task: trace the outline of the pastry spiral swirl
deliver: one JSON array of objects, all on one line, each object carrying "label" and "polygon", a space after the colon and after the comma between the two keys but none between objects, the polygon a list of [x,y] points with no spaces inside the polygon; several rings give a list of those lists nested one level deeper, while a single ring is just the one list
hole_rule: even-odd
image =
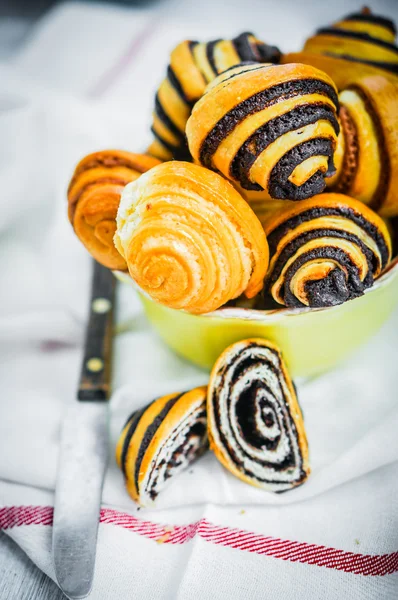
[{"label": "pastry spiral swirl", "polygon": [[134,412],[129,418],[123,429],[116,448],[116,460],[125,477],[127,491],[136,502],[143,506],[151,505],[168,482],[170,478],[184,470],[191,463],[202,455],[208,449],[206,406],[206,387],[199,387],[185,393],[170,394],[157,399],[142,409]]},{"label": "pastry spiral swirl", "polygon": [[339,138],[335,157],[336,173],[328,184],[332,190],[349,195],[369,205],[384,217],[398,216],[398,87],[382,76],[372,76],[357,80],[339,94],[341,132]]},{"label": "pastry spiral swirl", "polygon": [[308,446],[301,412],[293,384],[277,347],[264,339],[249,339],[231,345],[218,359],[212,371],[208,391],[207,409],[210,447],[224,466],[234,475],[249,484],[274,492],[283,492],[303,483],[309,475]]},{"label": "pastry spiral swirl", "polygon": [[104,150],[87,155],[77,165],[68,188],[68,213],[70,221],[76,234],[93,257],[99,262],[110,269],[123,270],[127,269],[125,261],[115,247],[113,240],[116,229],[116,216],[120,200],[121,192],[126,184],[138,178],[141,174],[159,163],[158,159],[145,155],[116,150]]},{"label": "pastry spiral swirl", "polygon": [[332,77],[339,89],[343,89],[352,78],[375,74],[383,74],[397,81],[398,75],[398,48],[395,44],[396,28],[392,21],[384,17],[373,14],[366,7],[362,12],[349,15],[331,26],[322,28],[306,41],[303,52],[287,54],[282,57],[282,62],[286,63],[295,61],[313,65],[325,71]]},{"label": "pastry spiral swirl", "polygon": [[261,291],[268,264],[268,244],[261,224],[247,203],[224,178],[200,166],[171,160],[156,167],[125,188],[118,212],[115,244],[127,263],[131,278],[153,299],[172,308],[181,309],[194,313],[204,313],[214,310],[243,293],[249,298]]},{"label": "pastry spiral swirl", "polygon": [[155,139],[147,152],[163,160],[190,160],[190,155],[186,144],[185,129],[186,123],[195,102],[203,95],[206,85],[210,82],[221,72],[243,61],[268,62],[278,62],[281,54],[277,48],[264,44],[251,33],[245,32],[231,40],[218,39],[207,43],[201,43],[194,41],[185,41],[181,43],[172,51],[166,77],[161,84],[155,98],[155,106],[152,129]]},{"label": "pastry spiral swirl", "polygon": [[385,223],[380,217],[364,204],[341,194],[326,193],[294,205],[272,217],[264,226],[270,246],[270,266],[265,283],[266,289],[277,303],[290,307],[322,307],[333,306],[362,295],[365,289],[371,287],[374,281],[391,259],[391,239]]},{"label": "pastry spiral swirl", "polygon": [[242,64],[220,75],[208,88],[205,94],[196,104],[188,121],[186,130],[190,150],[194,160],[207,167],[218,171],[246,190],[265,191],[271,199],[301,200],[325,190],[325,175],[334,173],[333,156],[339,130],[336,114],[338,103],[336,89],[332,80],[324,73],[310,66],[294,64],[280,66],[274,65]]}]

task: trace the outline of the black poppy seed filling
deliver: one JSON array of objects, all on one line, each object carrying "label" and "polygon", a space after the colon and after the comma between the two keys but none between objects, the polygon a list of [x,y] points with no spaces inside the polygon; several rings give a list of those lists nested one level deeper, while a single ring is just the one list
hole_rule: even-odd
[{"label": "black poppy seed filling", "polygon": [[279,64],[282,54],[278,47],[269,45],[264,43],[257,43],[257,50],[261,58],[260,59],[261,62],[269,62],[275,64]]},{"label": "black poppy seed filling", "polygon": [[188,46],[191,53],[192,54],[194,49],[198,44],[199,43],[198,41],[194,41],[190,40],[189,42],[188,40]]},{"label": "black poppy seed filling", "polygon": [[221,41],[223,41],[221,39],[217,39],[206,44],[206,57],[209,64],[213,72],[214,76],[217,76],[218,72],[218,71],[214,56],[214,51],[217,44]]},{"label": "black poppy seed filling", "polygon": [[[333,160],[334,148],[334,144],[331,139],[323,138],[313,138],[294,147],[285,154],[272,169],[268,184],[268,191],[271,197],[278,199],[302,200],[323,192],[326,186],[325,177],[334,174],[335,170]],[[327,173],[323,173],[319,170],[312,175],[309,179],[300,186],[291,183],[288,179],[297,166],[312,156],[324,156],[328,158],[328,164]]]},{"label": "black poppy seed filling", "polygon": [[373,24],[380,25],[388,29],[393,33],[396,34],[397,32],[395,25],[393,21],[387,18],[380,15],[376,15],[372,13],[367,14],[361,13],[352,13],[347,16],[340,21],[358,21],[367,22]]},{"label": "black poppy seed filling", "polygon": [[336,54],[330,51],[322,53],[326,56],[334,58],[343,59],[349,61],[368,65],[373,66],[386,71],[394,74],[398,74],[398,63],[379,61],[372,61],[374,60],[360,58],[345,54]]},{"label": "black poppy seed filling", "polygon": [[[263,437],[264,436],[256,431],[255,417],[253,408],[255,404],[257,392],[264,390],[271,396],[273,396],[269,386],[259,381],[253,381],[242,393],[239,398],[236,405],[236,413],[237,421],[243,437],[251,446],[260,449],[264,446],[269,450],[275,450],[278,446],[280,439],[280,435],[271,440]],[[272,413],[276,412],[273,404],[268,400],[262,398],[260,408],[267,407],[271,409]],[[272,419],[274,425],[276,420]]]},{"label": "black poppy seed filling", "polygon": [[[222,74],[228,73],[228,72],[233,70],[238,69],[238,72],[232,76],[234,76],[239,75],[248,71],[254,70],[253,71],[264,68],[264,65],[258,63],[258,62],[251,60],[253,61],[243,61],[238,64],[235,64],[222,71]],[[247,69],[247,71],[242,69],[242,68],[246,66],[251,67],[255,65],[257,67],[254,69]],[[221,74],[220,72],[219,75]]]},{"label": "black poppy seed filling", "polygon": [[319,120],[326,120],[330,122],[337,135],[339,131],[339,125],[333,109],[328,104],[315,103],[298,106],[288,112],[278,116],[261,126],[248,138],[235,155],[230,164],[230,175],[233,179],[239,180],[243,188],[254,185],[250,179],[250,169],[260,154],[273,142],[283,135],[287,133],[317,122]]},{"label": "black poppy seed filling", "polygon": [[[212,157],[223,140],[232,132],[235,127],[247,117],[268,107],[282,100],[294,97],[300,95],[317,93],[322,94],[330,98],[335,105],[337,111],[339,104],[337,95],[332,86],[320,80],[314,79],[303,79],[299,80],[293,80],[272,86],[255,94],[238,104],[224,115],[208,133],[202,142],[199,153],[199,159],[201,163],[208,168],[212,168]],[[263,67],[264,69],[279,68],[274,66]]]},{"label": "black poppy seed filling", "polygon": [[316,35],[330,35],[338,37],[349,38],[370,43],[377,46],[390,50],[398,55],[398,47],[394,43],[388,42],[372,36],[366,33],[362,32],[352,31],[330,27],[321,28],[316,31]]},{"label": "black poppy seed filling", "polygon": [[[228,85],[229,81],[246,73],[251,72],[257,71],[265,68],[268,65],[261,64],[254,62],[245,62],[238,65],[234,65],[223,71],[219,73],[219,75],[224,74],[235,69],[240,68],[234,73],[232,73],[221,82],[216,85],[224,87]],[[244,66],[252,67],[254,65],[258,66],[255,68],[247,68],[243,69]],[[204,95],[212,91],[210,90],[205,90]]]},{"label": "black poppy seed filling", "polygon": [[[317,304],[310,304],[314,308],[329,306],[333,306],[340,304],[346,300],[353,299],[362,295],[365,289],[370,286],[369,280],[372,276],[366,278],[364,282],[360,281],[356,267],[349,257],[342,249],[331,246],[328,246],[323,248],[313,249],[301,255],[286,271],[285,276],[283,292],[283,296],[286,306],[290,307],[301,308],[306,306],[290,292],[290,283],[292,278],[299,269],[307,262],[316,259],[328,259],[336,261],[341,265],[345,267],[348,273],[348,279],[344,278],[346,288],[346,292],[342,293],[342,289],[336,290],[336,295],[329,298],[328,303],[323,302],[322,288],[317,295],[313,287],[314,298],[319,296]],[[321,288],[324,284],[321,278],[317,285]],[[312,280],[312,285],[316,285],[316,280]]]},{"label": "black poppy seed filling", "polygon": [[166,140],[157,132],[153,126],[152,125],[151,130],[154,136],[158,139],[161,144],[167,148],[170,152],[174,154],[174,152],[178,151],[178,147],[170,143]]},{"label": "black poppy seed filling", "polygon": [[351,220],[365,231],[376,243],[379,249],[382,260],[382,267],[386,266],[389,254],[385,239],[380,232],[377,227],[360,214],[350,207],[346,206],[330,207],[324,207],[321,206],[308,209],[286,220],[273,230],[267,235],[271,256],[275,254],[277,246],[280,241],[289,231],[294,229],[302,223],[326,216],[337,216],[346,218]]},{"label": "black poppy seed filling", "polygon": [[132,438],[137,428],[139,422],[142,416],[148,408],[152,403],[152,402],[132,414],[124,425],[123,429],[130,423],[123,443],[120,462],[121,462],[122,471],[125,477],[127,476],[126,469],[126,462],[129,446]]},{"label": "black poppy seed filling", "polygon": [[[304,287],[309,303],[312,307],[317,307],[334,306],[345,302],[350,299],[350,291],[346,284],[345,273],[339,269],[334,269],[328,273],[328,275],[321,280],[309,280],[305,283]],[[288,289],[285,297],[285,301],[289,302],[289,296],[293,296]]]},{"label": "black poppy seed filling", "polygon": [[[223,432],[221,428],[221,422],[219,410],[219,404],[217,400],[217,390],[213,392],[212,401],[214,408],[214,415],[216,423],[217,431],[223,446],[227,449],[229,455],[244,473],[250,477],[253,477],[253,473],[244,468],[243,464]],[[282,415],[284,429],[289,438],[290,444],[290,452],[283,462],[277,465],[264,461],[260,461],[263,466],[277,470],[283,471],[290,467],[295,467],[293,452],[293,443],[290,435],[294,436],[298,446],[298,437],[296,428],[293,418],[287,423],[285,415]],[[258,364],[265,366],[274,372],[279,382],[279,388],[285,404],[288,416],[290,415],[289,404],[286,398],[279,379],[281,375],[279,370],[275,369],[274,365],[262,357],[258,357]],[[233,375],[236,379],[244,374],[244,368],[243,363],[247,366],[251,366],[256,365],[256,358],[249,357],[232,368],[234,369]],[[224,365],[223,369],[219,372],[220,381],[218,389],[222,389],[225,384],[225,374],[231,367],[231,363]],[[254,342],[246,346],[235,355],[233,359],[236,362],[242,354],[251,348],[258,348]],[[231,433],[234,437],[235,441],[244,455],[253,461],[253,457],[240,447],[231,428]],[[302,466],[302,461],[301,452],[299,452],[300,468],[300,476],[298,481],[305,476]],[[279,357],[275,351],[269,349],[272,353],[276,355],[278,360],[278,365],[280,365],[280,361]],[[269,482],[269,480],[263,479],[256,477],[257,481]],[[230,401],[227,401],[227,407],[230,407]]]},{"label": "black poppy seed filling", "polygon": [[263,63],[265,62],[276,63],[280,62],[281,52],[277,47],[266,44],[262,42],[251,42],[249,39],[250,35],[255,38],[254,34],[250,32],[244,32],[232,40],[232,42],[242,62],[247,61],[251,61]]},{"label": "black poppy seed filling", "polygon": [[[218,85],[226,85],[230,80],[243,74],[249,72],[253,72],[262,69],[264,69],[265,65],[253,62],[245,62],[238,65],[234,65],[223,71],[222,72],[223,75],[228,72],[238,68],[237,72],[231,74],[226,78]],[[257,68],[248,68],[246,69],[240,68],[246,66],[252,66],[257,64]],[[205,92],[205,94],[207,93],[209,92]]]},{"label": "black poppy seed filling", "polygon": [[[359,285],[360,291],[373,284],[373,273],[377,264],[377,257],[373,254],[372,250],[365,245],[356,235],[341,230],[330,228],[324,228],[304,233],[293,239],[282,251],[275,264],[269,280],[269,287],[271,287],[279,278],[284,267],[287,262],[297,251],[301,247],[313,240],[328,237],[343,239],[355,244],[359,247],[365,256],[368,264],[369,270],[364,282]],[[313,251],[308,251],[301,256],[307,256],[307,260],[303,262],[300,266],[309,260],[308,256]],[[353,283],[354,288],[356,288],[356,279]],[[286,281],[289,268],[284,279]],[[301,259],[299,257],[294,264]],[[329,248],[334,246],[325,246]]]},{"label": "black poppy seed filling", "polygon": [[164,109],[160,101],[158,92],[155,97],[155,112],[157,116],[172,133],[176,136],[180,143],[185,143],[185,134],[179,130],[175,123],[171,119],[167,114]]},{"label": "black poppy seed filling", "polygon": [[[290,429],[286,425],[285,417],[283,415],[283,423],[285,432],[289,438],[290,442],[289,451],[283,461],[278,463],[274,463],[263,460],[261,461],[257,459],[257,462],[266,468],[275,469],[273,470],[282,472],[286,470],[290,467],[295,467],[297,466],[294,460],[292,441],[290,438]],[[277,483],[272,480],[263,478],[256,476],[252,472],[245,468],[240,458],[236,453],[234,447],[230,445],[230,441],[224,435],[218,427],[218,431],[223,447],[227,449],[229,456],[242,471],[244,473],[250,477],[254,477],[259,481],[264,482]],[[252,456],[248,453],[237,443],[241,453],[251,460],[254,460]],[[300,456],[300,471],[303,472],[302,469],[301,453]],[[290,424],[295,431],[295,427],[292,419]],[[263,439],[263,445],[266,445],[265,439]],[[233,431],[231,431],[231,432],[233,436]]]},{"label": "black poppy seed filling", "polygon": [[254,52],[252,45],[249,40],[250,35],[254,37],[253,33],[249,32],[244,32],[239,35],[236,38],[232,39],[232,43],[241,61],[244,62],[249,61],[258,62],[258,57]]},{"label": "black poppy seed filling", "polygon": [[183,392],[175,395],[169,400],[147,428],[142,438],[136,459],[134,476],[135,484],[137,491],[139,490],[139,486],[138,482],[141,465],[146,451],[148,448],[156,432],[163,421],[172,408],[176,403],[186,392]]},{"label": "black poppy seed filling", "polygon": [[184,102],[187,105],[192,109],[194,102],[188,99],[185,93],[179,80],[175,74],[173,69],[172,69],[171,65],[168,65],[167,70],[167,77],[171,85],[175,90],[180,97]]},{"label": "black poppy seed filling", "polygon": [[[164,475],[165,481],[171,477],[170,470],[178,466],[180,461],[174,457],[184,454],[184,450],[191,437],[196,436],[202,439],[202,443],[200,448],[198,448],[197,452],[189,463],[190,464],[200,457],[208,449],[208,441],[206,441],[206,430],[207,432],[206,424],[199,421],[202,419],[206,419],[207,414],[205,409],[195,415],[196,422],[194,424],[190,429],[184,442],[179,447],[175,449],[171,458],[167,466],[167,470]],[[159,492],[155,489],[158,482],[157,478],[152,478],[153,470],[159,470],[165,463],[164,459],[158,464],[154,463],[148,478],[148,480],[152,482],[149,492],[152,500],[156,498]]]},{"label": "black poppy seed filling", "polygon": [[189,162],[193,159],[189,151],[188,145],[186,139],[184,141],[180,146],[175,146],[171,144],[166,140],[157,132],[155,131],[154,127],[150,127],[153,134],[162,145],[172,154],[175,160],[187,161]]}]

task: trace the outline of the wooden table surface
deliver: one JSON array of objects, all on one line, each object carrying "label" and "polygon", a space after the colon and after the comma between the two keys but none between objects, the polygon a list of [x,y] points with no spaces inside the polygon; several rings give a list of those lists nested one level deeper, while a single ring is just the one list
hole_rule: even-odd
[{"label": "wooden table surface", "polygon": [[67,598],[59,589],[56,584],[37,568],[20,548],[4,533],[0,530],[0,600],[67,600]]}]

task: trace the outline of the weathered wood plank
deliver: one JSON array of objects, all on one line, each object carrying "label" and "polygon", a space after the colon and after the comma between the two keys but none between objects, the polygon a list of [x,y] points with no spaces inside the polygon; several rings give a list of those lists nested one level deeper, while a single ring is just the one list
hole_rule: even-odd
[{"label": "weathered wood plank", "polygon": [[66,596],[60,591],[56,584],[37,568],[26,555],[10,538],[0,531],[0,600],[67,600]]}]

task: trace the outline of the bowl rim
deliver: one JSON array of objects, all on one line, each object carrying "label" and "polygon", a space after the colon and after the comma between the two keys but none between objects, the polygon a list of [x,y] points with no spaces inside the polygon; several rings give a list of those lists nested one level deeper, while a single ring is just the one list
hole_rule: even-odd
[{"label": "bowl rim", "polygon": [[[118,280],[131,286],[138,292],[153,303],[173,311],[196,317],[227,319],[240,319],[265,322],[270,322],[289,317],[305,314],[322,313],[340,310],[349,304],[363,297],[362,296],[341,304],[330,307],[312,308],[308,307],[302,308],[278,308],[261,310],[257,309],[242,307],[222,307],[209,313],[195,314],[182,310],[174,309],[158,303],[152,298],[135,283],[128,272],[114,270],[113,273]],[[373,286],[364,291],[364,295],[369,295],[386,286],[398,275],[398,255],[390,262],[376,281]]]}]

